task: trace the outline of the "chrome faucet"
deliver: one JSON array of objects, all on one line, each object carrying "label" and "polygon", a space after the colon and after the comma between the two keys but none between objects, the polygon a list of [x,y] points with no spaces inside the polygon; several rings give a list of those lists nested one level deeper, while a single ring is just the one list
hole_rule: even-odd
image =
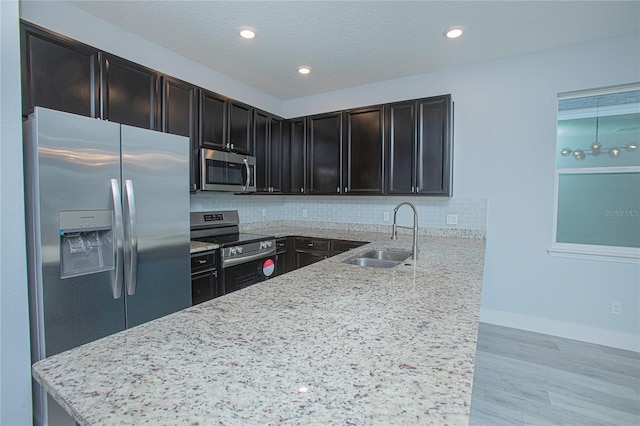
[{"label": "chrome faucet", "polygon": [[[418,254],[419,250],[417,245],[418,231],[418,215],[417,211],[415,207],[412,203],[408,202],[400,202],[394,209],[394,215],[392,231],[392,239],[397,241],[397,228],[413,229],[413,235],[412,260],[418,260]],[[397,213],[399,209],[402,205],[406,205],[410,206],[413,210],[414,215],[413,218],[413,228],[402,226],[398,226],[396,222],[397,218]]]}]

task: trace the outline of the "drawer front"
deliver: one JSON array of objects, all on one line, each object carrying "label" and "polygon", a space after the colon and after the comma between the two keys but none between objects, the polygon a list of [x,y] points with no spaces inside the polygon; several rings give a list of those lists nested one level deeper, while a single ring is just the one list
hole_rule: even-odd
[{"label": "drawer front", "polygon": [[284,238],[277,238],[276,241],[276,246],[277,252],[278,254],[282,253],[286,253],[287,247],[287,241],[286,237]]},{"label": "drawer front", "polygon": [[209,252],[205,254],[199,254],[191,256],[191,273],[207,269],[216,268],[216,252]]},{"label": "drawer front", "polygon": [[333,240],[333,252],[337,253],[341,253],[361,246],[368,243],[366,242],[355,241],[341,240]]},{"label": "drawer front", "polygon": [[300,237],[296,237],[296,241],[295,244],[296,250],[307,250],[326,251],[330,251],[330,240],[326,239],[310,238]]}]

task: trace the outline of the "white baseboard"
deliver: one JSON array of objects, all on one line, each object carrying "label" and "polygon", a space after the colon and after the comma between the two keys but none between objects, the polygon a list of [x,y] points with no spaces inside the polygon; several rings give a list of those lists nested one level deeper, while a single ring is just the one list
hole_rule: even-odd
[{"label": "white baseboard", "polygon": [[601,328],[593,327],[529,316],[500,311],[481,308],[480,315],[480,321],[483,322],[556,336],[628,350],[636,352],[640,352],[640,335],[609,330]]}]

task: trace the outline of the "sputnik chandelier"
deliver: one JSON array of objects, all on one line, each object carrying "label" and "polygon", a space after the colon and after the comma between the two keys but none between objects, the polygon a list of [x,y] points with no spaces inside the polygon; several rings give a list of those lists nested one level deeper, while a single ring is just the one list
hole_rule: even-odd
[{"label": "sputnik chandelier", "polygon": [[590,148],[585,150],[581,149],[577,149],[573,150],[565,147],[561,151],[561,156],[566,157],[572,155],[575,160],[579,161],[584,160],[587,155],[599,156],[601,154],[606,151],[610,157],[614,158],[618,157],[623,150],[631,152],[636,150],[638,147],[638,142],[631,142],[620,147],[603,148],[602,144],[598,141],[599,119],[597,115],[596,120],[596,134],[595,141],[591,143]]},{"label": "sputnik chandelier", "polygon": [[[596,141],[590,145],[590,149],[584,150],[580,149],[572,150],[569,148],[563,148],[561,151],[561,155],[565,157],[572,155],[576,161],[580,161],[584,159],[588,155],[599,156],[603,151],[601,144]],[[623,149],[627,151],[635,151],[638,147],[638,143],[634,142],[630,142],[629,144],[626,144],[621,147],[614,147],[605,149],[610,157],[614,158],[619,156]]]}]

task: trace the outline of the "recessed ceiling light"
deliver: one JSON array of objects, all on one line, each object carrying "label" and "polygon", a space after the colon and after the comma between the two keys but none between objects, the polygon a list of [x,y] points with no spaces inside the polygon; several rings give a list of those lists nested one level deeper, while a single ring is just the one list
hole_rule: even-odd
[{"label": "recessed ceiling light", "polygon": [[298,67],[297,70],[299,74],[306,75],[310,73],[311,72],[311,68],[312,67],[303,65]]},{"label": "recessed ceiling light", "polygon": [[242,27],[239,32],[240,36],[246,39],[251,39],[255,38],[256,34],[254,29],[249,27]]},{"label": "recessed ceiling light", "polygon": [[448,29],[444,32],[444,36],[450,39],[453,39],[458,38],[463,35],[464,31],[462,27],[456,26],[457,27],[452,27]]}]

